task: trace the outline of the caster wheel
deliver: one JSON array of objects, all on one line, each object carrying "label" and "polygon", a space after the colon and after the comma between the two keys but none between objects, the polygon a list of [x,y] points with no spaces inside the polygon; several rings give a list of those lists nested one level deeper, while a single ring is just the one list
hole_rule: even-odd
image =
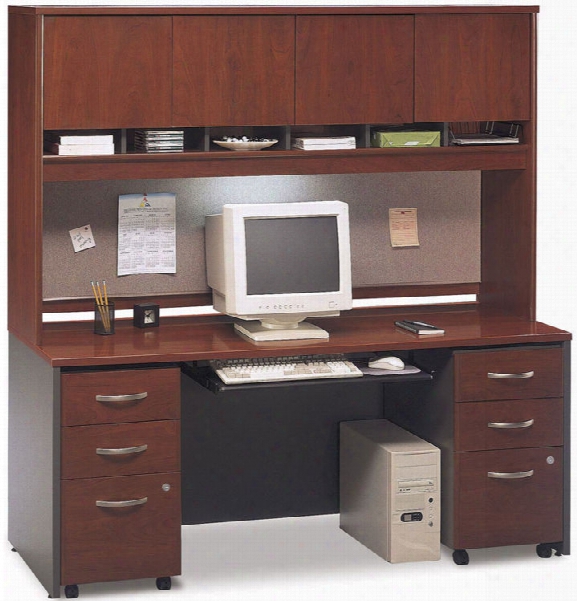
[{"label": "caster wheel", "polygon": [[469,556],[466,550],[462,549],[454,550],[452,555],[454,563],[457,565],[469,565]]},{"label": "caster wheel", "polygon": [[77,585],[66,585],[65,588],[65,597],[68,598],[78,598],[79,594],[79,589]]},{"label": "caster wheel", "polygon": [[161,577],[156,579],[156,585],[159,590],[170,590],[171,588],[171,578],[169,577]]},{"label": "caster wheel", "polygon": [[536,552],[539,557],[544,558],[550,558],[552,555],[552,549],[551,545],[542,543],[543,544],[538,544],[536,547]]}]

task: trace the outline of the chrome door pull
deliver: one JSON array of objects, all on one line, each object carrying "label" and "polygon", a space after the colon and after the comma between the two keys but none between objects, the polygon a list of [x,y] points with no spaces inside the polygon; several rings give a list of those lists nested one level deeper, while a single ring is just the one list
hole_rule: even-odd
[{"label": "chrome door pull", "polygon": [[488,372],[486,376],[490,379],[528,379],[534,377],[535,373],[534,371],[527,371],[529,372],[515,373],[502,373]]},{"label": "chrome door pull", "polygon": [[148,446],[146,443],[142,445],[122,448],[96,448],[96,454],[101,455],[123,455],[139,453],[143,452],[147,450]]},{"label": "chrome door pull", "polygon": [[534,419],[530,419],[525,421],[519,422],[490,422],[486,425],[490,428],[501,429],[520,429],[527,428],[531,427],[534,423]]},{"label": "chrome door pull", "polygon": [[121,501],[116,501],[96,500],[96,506],[106,508],[119,508],[136,506],[146,504],[148,500],[147,496],[139,499],[133,499]]},{"label": "chrome door pull", "polygon": [[95,400],[99,402],[120,402],[141,400],[146,398],[148,394],[146,391],[141,393],[130,394],[122,395],[96,395]]},{"label": "chrome door pull", "polygon": [[488,477],[498,479],[517,479],[528,478],[534,475],[534,470],[527,470],[529,471],[513,472],[487,472]]}]

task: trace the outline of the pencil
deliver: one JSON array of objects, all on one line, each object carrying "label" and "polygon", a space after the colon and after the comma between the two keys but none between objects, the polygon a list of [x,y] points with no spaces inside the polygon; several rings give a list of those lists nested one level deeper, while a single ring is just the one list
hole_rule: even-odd
[{"label": "pencil", "polygon": [[109,310],[110,311],[107,294],[106,283],[103,279],[104,302],[106,316],[107,326],[106,324],[107,331],[111,331],[110,314]]},{"label": "pencil", "polygon": [[105,282],[103,281],[105,297],[106,299],[106,306],[103,301],[102,294],[99,281],[97,281],[95,285],[94,281],[91,281],[91,284],[96,304],[98,308],[104,328],[106,332],[110,332],[111,329],[110,318]]}]

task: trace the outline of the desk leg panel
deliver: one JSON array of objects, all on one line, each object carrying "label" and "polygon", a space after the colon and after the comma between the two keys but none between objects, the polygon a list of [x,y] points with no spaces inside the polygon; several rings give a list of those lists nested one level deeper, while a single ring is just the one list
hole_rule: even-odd
[{"label": "desk leg panel", "polygon": [[8,539],[36,576],[52,598],[60,597],[60,370],[53,368],[14,336],[10,334],[9,341],[10,374],[9,379],[9,418],[8,453],[9,457],[8,526]]}]

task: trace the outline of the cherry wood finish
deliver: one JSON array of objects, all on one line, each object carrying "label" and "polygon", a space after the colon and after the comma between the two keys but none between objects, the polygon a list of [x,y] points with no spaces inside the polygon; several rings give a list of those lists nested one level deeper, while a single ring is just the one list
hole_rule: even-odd
[{"label": "cherry wood finish", "polygon": [[[180,372],[179,368],[75,372],[61,374],[62,399],[61,414],[62,425],[66,426],[143,421],[163,419],[180,419]],[[98,402],[95,395],[130,395],[147,392],[147,397],[141,400],[114,402]]]},{"label": "cherry wood finish", "polygon": [[[460,549],[563,541],[561,548],[569,550],[569,515],[565,513],[569,482],[567,459],[569,448],[568,414],[570,399],[563,394],[564,398],[521,398],[513,400],[484,400],[469,402],[456,402],[458,385],[465,384],[471,374],[459,368],[460,359],[466,357],[473,367],[478,367],[489,354],[503,354],[505,362],[525,352],[530,356],[533,351],[563,353],[563,360],[568,361],[568,345],[524,349],[520,346],[501,351],[437,349],[419,350],[413,355],[417,364],[434,373],[432,385],[420,384],[418,388],[409,391],[402,385],[388,386],[386,393],[386,417],[441,448],[442,474],[442,514],[441,541],[451,548]],[[521,430],[495,430],[487,427],[488,422],[519,422],[535,419],[532,427]],[[487,472],[518,472],[534,470],[533,476],[521,479],[495,479],[487,477]],[[569,376],[567,372],[559,379],[567,382]],[[488,396],[479,392],[481,398]]]},{"label": "cherry wood finish", "polygon": [[[563,398],[540,399],[488,401],[465,403],[457,403],[455,407],[455,451],[470,451],[513,448],[548,446],[561,446],[563,442]],[[489,427],[488,423],[521,423],[534,420],[533,425],[523,428],[501,429]]]},{"label": "cherry wood finish", "polygon": [[[455,458],[456,480],[455,526],[454,547],[462,549],[563,541],[563,450],[559,447],[536,448],[457,453]],[[533,470],[534,474],[527,478],[508,480],[489,478],[487,472],[519,472]],[[554,462],[546,461],[550,457]]]},{"label": "cherry wood finish", "polygon": [[165,127],[171,124],[172,21],[168,16],[145,17],[135,16],[120,18],[111,16],[71,17],[45,17],[44,24],[44,129],[90,129],[144,127]]},{"label": "cherry wood finish", "polygon": [[[46,324],[43,337],[44,343],[38,350],[52,366],[108,365],[187,361],[220,358],[278,356],[290,354],[386,351],[515,344],[521,341],[528,344],[570,340],[570,334],[544,324],[503,317],[486,317],[476,310],[466,306],[443,311],[422,309],[404,310],[397,309],[355,310],[335,318],[309,320],[329,331],[331,337],[325,341],[301,341],[252,344],[235,333],[229,319],[211,316],[192,320],[184,318],[164,318],[161,327],[144,331],[133,327],[131,321],[117,321],[115,336],[105,337],[92,334],[91,324]],[[421,319],[426,318],[447,331],[443,336],[417,336],[395,327],[394,321],[400,319]],[[87,415],[65,425],[87,423],[96,418],[93,407]],[[101,390],[97,385],[87,384],[86,402]],[[64,374],[76,377],[80,385],[84,374]],[[105,375],[95,376],[99,382],[104,380]],[[136,392],[141,387],[133,388],[123,392]],[[63,419],[69,411],[63,405]],[[151,415],[148,419],[163,419]]]},{"label": "cherry wood finish", "polygon": [[511,146],[459,148],[455,147],[399,149],[366,149],[321,151],[273,150],[265,150],[258,152],[191,152],[153,155],[133,154],[117,154],[112,156],[72,157],[49,155],[44,156],[44,181],[94,181],[116,179],[146,179],[262,175],[290,175],[429,171],[492,170],[522,170],[528,167],[527,146],[523,144]]},{"label": "cherry wood finish", "polygon": [[[491,350],[470,353],[458,353],[455,358],[455,401],[514,399],[561,397],[563,393],[563,357],[561,348],[539,349]],[[534,372],[532,377],[521,379],[490,379],[488,373],[505,374],[522,374]]]},{"label": "cherry wood finish", "polygon": [[481,246],[482,250],[481,273],[482,285],[479,299],[487,311],[497,314],[507,313],[530,319],[536,319],[535,297],[536,292],[536,209],[534,163],[534,157],[529,155],[526,171],[482,172],[482,215]]},{"label": "cherry wood finish", "polygon": [[[411,427],[438,437],[443,456],[444,542],[458,548],[559,541],[569,551],[569,446],[568,333],[535,321],[536,197],[535,7],[77,7],[10,7],[9,328],[53,369],[52,394],[61,399],[63,481],[52,493],[62,518],[61,541],[54,540],[53,554],[62,553],[62,584],[172,575],[180,572],[180,476],[174,450],[178,438],[160,431],[177,427],[180,411],[180,367],[157,367],[182,361],[333,352],[405,351],[417,357],[434,356],[435,374],[431,382],[415,383],[413,399],[401,385],[389,384],[388,397]],[[252,344],[239,337],[225,317],[166,318],[155,331],[134,328],[130,320],[119,320],[114,337],[94,336],[91,323],[42,324],[42,186],[43,182],[265,175],[329,174],[458,170],[482,171],[482,281],[467,292],[478,293],[478,304],[412,309],[355,310],[336,318],[312,320],[331,332],[329,340]],[[360,148],[353,151],[302,152],[278,148],[260,153],[188,152],[172,155],[120,154],[108,157],[42,157],[42,129],[167,127],[177,120],[202,126],[269,123],[276,126],[294,122],[306,125],[509,119],[523,122],[523,145],[495,148],[382,149]],[[133,460],[92,466],[90,445],[121,446],[140,442],[136,430],[169,445],[157,464],[148,451]],[[394,327],[395,319],[426,319],[447,330],[443,337],[419,337]],[[486,420],[511,420],[536,419],[530,431],[486,433]],[[486,381],[486,371],[536,371],[531,380]],[[94,395],[130,394],[148,391],[147,399],[107,405],[97,402]],[[110,509],[96,507],[95,501],[149,497],[145,506]],[[535,469],[532,478],[508,481],[487,479],[487,471],[522,471]],[[194,39],[185,39],[201,20],[232,32],[223,42],[203,28]],[[294,24],[296,89],[281,85],[292,67],[289,23]],[[411,288],[356,290],[355,296],[396,295]],[[17,432],[30,447],[32,433],[42,428],[38,416],[29,415],[34,426]],[[472,352],[472,348],[540,344],[538,348]],[[272,90],[261,83],[266,76],[276,83]],[[263,50],[271,45],[279,51],[272,57]],[[162,472],[134,475],[133,469]],[[205,105],[192,106],[199,94]]]},{"label": "cherry wood finish", "polygon": [[[149,422],[67,427],[62,429],[61,442],[62,470],[61,475],[62,479],[90,478],[107,476],[130,475],[160,472],[180,472],[180,423],[177,419]],[[144,451],[121,455],[103,455],[96,452],[96,448],[115,449],[140,446],[148,445]]]},{"label": "cherry wood finish", "polygon": [[412,121],[413,85],[413,16],[351,15],[317,16],[297,16],[296,61],[296,124],[355,123],[400,123]]},{"label": "cherry wood finish", "polygon": [[[62,522],[61,545],[62,550],[61,585],[93,582],[169,576],[180,574],[181,528],[180,474],[165,473],[159,474],[71,480],[61,481],[61,510],[66,519]],[[118,501],[144,498],[148,501],[143,505],[124,508],[104,508],[96,506],[96,500]],[[168,491],[162,490],[165,483],[171,487]]]},{"label": "cherry wood finish", "polygon": [[42,183],[42,137],[40,64],[42,60],[39,46],[35,43],[40,34],[39,24],[33,16],[22,14],[11,14],[9,20],[9,51],[8,144],[8,243],[10,250],[8,264],[8,328],[29,345],[39,344],[41,337],[41,323],[40,319],[42,299],[42,222],[36,216],[41,213]]},{"label": "cherry wood finish", "polygon": [[293,123],[294,117],[294,16],[228,16],[212,16],[174,17],[173,22],[174,47],[173,96],[173,126],[195,126],[276,125]]},{"label": "cherry wood finish", "polygon": [[[218,7],[218,14],[247,14],[251,15],[272,14],[376,14],[425,14],[429,13],[460,14],[496,13],[496,6],[443,6],[439,5],[423,6],[331,6],[327,7],[317,6],[294,6],[290,7],[270,6],[226,6]],[[175,15],[192,15],[215,14],[215,8],[207,6],[172,6],[168,8],[159,6],[90,6],[73,7],[64,5],[56,6],[41,5],[39,6],[9,6],[9,12],[36,15],[104,15],[108,14],[121,15],[164,15],[168,12]],[[539,13],[539,5],[527,6],[498,6],[498,12],[503,14],[526,13]]]},{"label": "cherry wood finish", "polygon": [[415,121],[438,121],[529,120],[531,112],[531,74],[530,15],[445,15],[416,15],[415,20]]}]

